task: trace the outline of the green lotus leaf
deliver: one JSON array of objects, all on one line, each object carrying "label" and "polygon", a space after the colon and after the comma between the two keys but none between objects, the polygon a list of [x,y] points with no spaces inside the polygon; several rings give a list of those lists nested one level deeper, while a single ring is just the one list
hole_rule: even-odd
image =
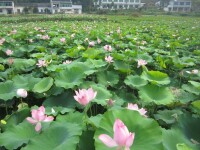
[{"label": "green lotus leaf", "polygon": [[176,146],[177,150],[193,150],[186,145],[187,144],[182,143],[181,144],[177,144]]},{"label": "green lotus leaf", "polygon": [[15,95],[16,97],[16,89],[12,81],[9,80],[9,81],[4,82],[0,83],[0,99],[6,101],[12,99]]},{"label": "green lotus leaf", "polygon": [[77,112],[70,112],[67,114],[63,115],[59,115],[57,116],[56,121],[61,123],[65,123],[65,122],[78,124],[82,126],[85,126],[85,124],[83,120],[84,118],[85,120],[85,118],[84,114],[76,111]]},{"label": "green lotus leaf", "polygon": [[194,146],[197,147],[198,150],[200,149],[200,138],[198,130],[199,131],[200,118],[193,116],[192,115],[188,113],[185,113],[179,117],[178,120],[177,124],[173,126],[175,127],[173,128],[179,129],[190,142],[193,143]]},{"label": "green lotus leaf", "polygon": [[57,87],[62,87],[66,89],[72,88],[77,85],[77,86],[81,84],[83,80],[84,76],[85,78],[84,71],[84,70],[78,67],[77,69],[77,67],[73,67],[73,68],[64,70],[58,73],[55,78],[55,83]]},{"label": "green lotus leaf", "polygon": [[193,102],[192,101],[192,106],[196,109],[199,114],[200,114],[200,100],[198,100]]},{"label": "green lotus leaf", "polygon": [[66,123],[53,122],[50,126],[50,127],[46,129],[43,133],[36,136],[30,140],[26,147],[22,148],[22,150],[34,150],[39,149],[48,150],[52,149],[61,150],[66,149],[75,150],[79,141],[79,137],[81,134],[82,133],[81,128],[78,124],[76,124],[65,122]]},{"label": "green lotus leaf", "polygon": [[73,96],[75,95],[75,92],[67,91],[65,92],[55,96],[51,96],[44,101],[43,104],[46,107],[61,107],[74,108],[77,102],[75,100]]},{"label": "green lotus leaf", "polygon": [[94,138],[95,140],[95,146],[96,150],[107,150],[116,149],[116,147],[114,148],[110,148],[105,145],[98,139],[99,135],[104,134],[106,134],[113,138],[113,126],[116,119],[119,119],[123,121],[123,122],[127,127],[129,131],[130,132],[134,132],[135,134],[135,138],[133,144],[130,148],[132,150],[159,150],[163,150],[162,139],[162,131],[157,122],[152,119],[141,116],[138,112],[130,110],[124,109],[122,110],[114,110],[106,112],[100,122],[99,128],[96,130]]},{"label": "green lotus leaf", "polygon": [[99,68],[105,66],[107,63],[106,62],[102,60],[88,59],[87,59],[86,63],[88,66],[92,64],[95,68]]},{"label": "green lotus leaf", "polygon": [[180,102],[184,104],[185,104],[196,99],[197,97],[197,96],[191,93],[187,92],[182,89],[172,88],[170,88],[172,93],[173,93],[175,100]]},{"label": "green lotus leaf", "polygon": [[105,86],[113,86],[119,82],[119,76],[116,72],[112,71],[108,71],[104,72],[100,72],[97,74],[97,78],[98,82],[99,83]]},{"label": "green lotus leaf", "polygon": [[137,60],[142,59],[147,61],[148,62],[152,62],[153,59],[152,58],[149,54],[145,53],[144,54],[140,54],[137,56]]},{"label": "green lotus leaf", "polygon": [[162,104],[164,105],[172,103],[174,98],[172,94],[168,88],[166,87],[161,87],[154,85],[146,85],[146,86],[139,88],[139,97],[145,102],[153,102],[157,104]]},{"label": "green lotus leaf", "polygon": [[183,84],[182,87],[182,89],[188,92],[192,93],[196,95],[200,95],[200,90],[191,84]]},{"label": "green lotus leaf", "polygon": [[5,126],[4,125],[5,129],[9,129],[7,128],[14,126],[12,125],[17,125],[22,122],[23,122],[24,119],[30,115],[30,109],[28,108],[24,108],[19,110],[18,111],[13,113],[8,117],[6,118],[6,122],[7,122]]},{"label": "green lotus leaf", "polygon": [[88,48],[87,50],[83,52],[82,56],[86,58],[94,59],[98,57],[99,55],[100,54],[104,51],[98,50],[100,49]]},{"label": "green lotus leaf", "polygon": [[114,69],[116,70],[120,70],[118,71],[125,73],[130,73],[131,71],[131,69],[129,65],[123,61],[115,60],[114,59],[113,66],[114,64]]},{"label": "green lotus leaf", "polygon": [[177,144],[181,143],[185,143],[187,147],[193,148],[193,150],[197,150],[196,146],[188,139],[185,136],[180,130],[172,128],[171,130],[167,130],[163,129],[163,144],[165,148],[165,150],[176,150]]},{"label": "green lotus leaf", "polygon": [[170,79],[169,79],[168,75],[159,71],[144,71],[141,76],[141,78],[142,78],[151,82],[157,84],[165,85],[170,83]]},{"label": "green lotus leaf", "polygon": [[192,84],[190,85],[192,85],[196,88],[200,90],[200,83],[195,81],[187,81]]},{"label": "green lotus leaf", "polygon": [[40,78],[36,78],[31,75],[17,75],[12,79],[16,88],[22,88],[28,90],[32,90],[36,83],[37,83],[42,79]]},{"label": "green lotus leaf", "polygon": [[124,81],[126,85],[130,86],[131,88],[135,88],[145,86],[147,83],[147,81],[143,79],[139,76],[135,75],[137,76],[130,75],[126,77],[125,81]]},{"label": "green lotus leaf", "polygon": [[90,64],[79,62],[73,62],[72,64],[68,65],[69,70],[70,69],[75,68],[82,70],[85,75],[89,75],[94,73],[96,70],[94,70],[94,66]]},{"label": "green lotus leaf", "polygon": [[0,65],[0,71],[3,71],[5,69],[3,65],[1,63]]},{"label": "green lotus leaf", "polygon": [[81,150],[95,150],[94,143],[94,138],[93,140],[94,132],[95,131],[86,130],[88,131],[83,131],[82,136],[81,134],[80,140],[78,146],[78,148],[76,149]]},{"label": "green lotus leaf", "polygon": [[30,139],[37,135],[37,133],[32,125],[26,121],[25,121],[17,125],[14,125],[4,132],[0,134],[0,145],[5,147],[7,149],[11,150],[16,149],[23,145],[28,143]]},{"label": "green lotus leaf", "polygon": [[112,93],[111,95],[110,91],[107,90],[104,86],[100,85],[92,85],[91,87],[95,90],[93,91],[97,91],[97,95],[95,99],[94,98],[94,102],[96,102],[96,103],[104,106],[107,105],[107,100],[111,98],[112,97]]},{"label": "green lotus leaf", "polygon": [[161,120],[168,124],[172,124],[176,122],[178,117],[182,114],[183,114],[183,112],[179,110],[159,110],[154,116],[156,120]]},{"label": "green lotus leaf", "polygon": [[36,84],[35,85],[33,89],[34,92],[42,93],[48,91],[51,87],[53,84],[53,78],[49,77],[41,79],[41,81]]},{"label": "green lotus leaf", "polygon": [[20,59],[18,58],[14,60],[13,67],[18,71],[29,71],[33,69],[34,66],[35,68],[35,63],[37,62],[33,59]]}]

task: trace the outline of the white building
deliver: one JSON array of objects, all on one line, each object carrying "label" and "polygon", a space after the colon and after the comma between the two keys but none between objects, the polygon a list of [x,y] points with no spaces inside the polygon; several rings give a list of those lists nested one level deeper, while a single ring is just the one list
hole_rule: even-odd
[{"label": "white building", "polygon": [[49,3],[14,3],[13,1],[9,0],[0,0],[0,14],[15,14],[24,13],[25,9],[29,9],[28,10],[30,13],[34,11],[35,8],[38,12],[39,13],[53,13],[51,14],[58,13],[72,13],[81,14],[82,12],[82,6],[80,5],[72,5],[72,1],[70,0],[50,0]]},{"label": "white building", "polygon": [[0,0],[0,14],[13,14],[14,12],[14,2],[12,1],[4,1]]},{"label": "white building", "polygon": [[165,7],[164,6],[164,11],[173,12],[190,12],[191,10],[192,4],[191,0],[170,0],[169,5]]},{"label": "white building", "polygon": [[140,2],[142,1],[140,0],[99,0],[93,4],[95,5],[95,6],[100,9],[109,9],[113,10],[118,9],[135,9],[140,8],[145,4]]}]

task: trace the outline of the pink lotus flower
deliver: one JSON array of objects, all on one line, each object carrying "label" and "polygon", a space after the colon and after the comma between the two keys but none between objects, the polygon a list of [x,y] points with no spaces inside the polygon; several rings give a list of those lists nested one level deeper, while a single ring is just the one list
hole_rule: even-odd
[{"label": "pink lotus flower", "polygon": [[95,46],[95,42],[94,41],[90,41],[92,42],[89,42],[89,46],[91,47]]},{"label": "pink lotus flower", "polygon": [[112,47],[109,45],[105,45],[104,48],[105,51],[110,51],[111,52],[112,51]]},{"label": "pink lotus flower", "polygon": [[9,58],[8,60],[8,64],[11,65],[14,63],[14,59],[13,58]]},{"label": "pink lotus flower", "polygon": [[3,38],[1,39],[0,40],[0,45],[4,45],[3,44],[5,41],[5,39]]},{"label": "pink lotus flower", "polygon": [[130,150],[130,148],[133,143],[135,135],[135,133],[132,133],[128,131],[128,129],[120,119],[116,119],[113,127],[114,134],[114,138],[112,138],[109,136],[105,134],[101,134],[99,137],[99,138],[106,146],[111,147],[117,147],[117,150],[123,150],[121,149]]},{"label": "pink lotus flower", "polygon": [[137,69],[138,68],[141,66],[145,66],[147,64],[146,60],[140,59],[137,61],[138,63]]},{"label": "pink lotus flower", "polygon": [[45,110],[44,106],[42,106],[38,108],[38,110],[33,109],[31,113],[32,115],[32,117],[27,117],[26,120],[30,123],[37,126],[34,127],[36,128],[34,129],[38,132],[40,131],[42,127],[41,122],[49,122],[53,121],[54,118],[51,116],[49,116],[45,115]]},{"label": "pink lotus flower", "polygon": [[24,98],[28,97],[26,96],[28,95],[26,90],[24,89],[18,89],[17,92],[17,96]]},{"label": "pink lotus flower", "polygon": [[43,35],[41,38],[44,40],[47,40],[51,38],[47,35]]},{"label": "pink lotus flower", "polygon": [[105,61],[109,63],[114,62],[113,59],[114,58],[110,56],[106,56],[105,59]]},{"label": "pink lotus flower", "polygon": [[60,42],[65,43],[66,41],[66,39],[65,38],[61,38],[60,41]]},{"label": "pink lotus flower", "polygon": [[16,34],[17,32],[17,30],[13,29],[15,30],[11,31],[11,34]]},{"label": "pink lotus flower", "polygon": [[48,65],[46,61],[44,60],[38,60],[38,63],[36,65],[39,67],[46,67]]},{"label": "pink lotus flower", "polygon": [[13,51],[9,49],[6,50],[6,55],[10,56],[11,55],[13,54]]},{"label": "pink lotus flower", "polygon": [[97,93],[95,90],[94,92],[92,88],[87,89],[89,90],[84,89],[80,90],[79,88],[79,92],[77,91],[75,91],[76,95],[75,94],[74,99],[82,105],[85,106],[92,100],[96,97]]},{"label": "pink lotus flower", "polygon": [[147,117],[145,114],[148,112],[143,108],[139,109],[137,104],[134,104],[128,103],[128,105],[127,109],[132,110],[138,111],[141,115]]}]

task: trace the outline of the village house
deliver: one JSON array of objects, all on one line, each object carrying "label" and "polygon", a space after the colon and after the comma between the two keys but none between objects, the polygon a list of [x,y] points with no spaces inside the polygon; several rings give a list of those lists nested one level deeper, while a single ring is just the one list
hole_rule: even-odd
[{"label": "village house", "polygon": [[70,14],[74,13],[77,14],[81,14],[82,12],[82,6],[80,5],[73,5],[71,0],[49,0],[49,2],[47,3],[15,3],[14,1],[6,0],[0,0],[0,14],[12,14],[29,13],[53,13],[51,14],[60,13],[66,13]]},{"label": "village house", "polygon": [[192,3],[191,0],[170,0],[168,4],[165,5],[164,10],[164,11],[171,12],[190,12],[192,7]]},{"label": "village house", "polygon": [[140,0],[99,0],[93,4],[100,9],[109,9],[113,10],[118,9],[135,9],[140,8],[145,4],[140,2],[142,1]]}]

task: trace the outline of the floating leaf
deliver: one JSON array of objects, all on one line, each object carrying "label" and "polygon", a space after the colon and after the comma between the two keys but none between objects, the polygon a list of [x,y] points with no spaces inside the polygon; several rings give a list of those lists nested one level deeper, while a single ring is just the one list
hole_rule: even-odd
[{"label": "floating leaf", "polygon": [[[127,127],[129,131],[129,132],[133,132],[135,133],[135,137],[133,145],[130,148],[130,150],[158,150],[163,150],[162,139],[162,133],[161,129],[157,123],[157,122],[151,119],[141,116],[138,112],[130,110],[124,109],[122,110],[117,110],[109,111],[104,114],[99,126],[95,133],[94,140],[95,138],[95,146],[96,150],[108,150],[112,149],[105,145],[98,139],[99,135],[103,134],[107,134],[111,137],[113,137],[113,126],[116,119],[118,119],[122,120]],[[115,148],[117,147],[113,148],[113,149],[117,149]]]},{"label": "floating leaf", "polygon": [[51,87],[53,84],[53,79],[51,77],[47,77],[47,78],[40,79],[42,80],[36,84],[35,85],[33,89],[34,92],[42,93],[48,91]]},{"label": "floating leaf", "polygon": [[26,121],[25,121],[17,125],[15,125],[9,128],[5,132],[0,134],[0,145],[5,147],[6,148],[10,150],[16,149],[23,145],[24,144],[28,143],[30,139],[37,135],[37,133],[32,125]]},{"label": "floating leaf", "polygon": [[166,123],[168,124],[172,124],[176,122],[177,121],[179,116],[182,114],[183,114],[183,112],[179,110],[159,110],[154,116],[156,120],[162,120]]},{"label": "floating leaf", "polygon": [[43,133],[38,135],[31,139],[27,146],[24,148],[21,149],[24,150],[34,150],[39,149],[48,150],[52,149],[61,150],[66,149],[75,150],[79,141],[79,137],[81,134],[82,133],[81,128],[78,124],[76,124],[65,122],[66,123],[53,122],[50,126],[50,127],[46,129]]},{"label": "floating leaf", "polygon": [[12,79],[16,88],[22,88],[28,90],[32,90],[36,83],[37,83],[42,79],[40,78],[36,78],[31,75],[17,75]]},{"label": "floating leaf", "polygon": [[174,98],[173,97],[172,93],[170,91],[167,87],[161,87],[154,85],[146,85],[146,86],[139,88],[139,95],[142,100],[146,102],[153,102],[157,104],[162,104],[164,105],[172,103]]},{"label": "floating leaf", "polygon": [[170,83],[170,81],[168,75],[159,71],[144,71],[141,76],[141,78],[142,78],[151,82],[157,84],[165,85]]},{"label": "floating leaf", "polygon": [[145,86],[147,83],[147,81],[143,79],[139,76],[135,75],[137,76],[130,75],[126,77],[125,81],[124,81],[126,85],[130,86],[131,88],[135,88]]},{"label": "floating leaf", "polygon": [[73,68],[64,70],[57,74],[55,78],[55,83],[57,87],[62,87],[66,89],[72,88],[77,85],[77,86],[81,84],[84,77],[85,77],[84,72],[84,70],[80,68],[75,68],[75,67]]},{"label": "floating leaf", "polygon": [[1,88],[0,93],[0,99],[6,101],[12,99],[15,95],[16,97],[16,90],[12,81],[8,81],[0,83],[0,90]]},{"label": "floating leaf", "polygon": [[114,59],[114,64],[113,62],[114,68],[115,70],[119,70],[121,72],[126,73],[130,73],[131,71],[130,65],[123,61],[115,60]]},{"label": "floating leaf", "polygon": [[99,72],[97,75],[97,79],[99,84],[101,84],[105,86],[113,86],[119,82],[119,76],[116,72],[112,71],[108,71],[104,72]]},{"label": "floating leaf", "polygon": [[187,146],[192,147],[193,147],[193,150],[198,150],[196,149],[194,144],[191,144],[193,143],[189,141],[180,130],[176,129],[172,128],[174,129],[168,130],[163,129],[163,144],[165,148],[165,150],[176,150],[176,148],[177,144],[181,143],[185,143]]},{"label": "floating leaf", "polygon": [[32,67],[36,67],[35,66],[36,61],[33,59],[20,59],[18,58],[14,60],[13,67],[18,71],[29,71],[33,69]]}]

